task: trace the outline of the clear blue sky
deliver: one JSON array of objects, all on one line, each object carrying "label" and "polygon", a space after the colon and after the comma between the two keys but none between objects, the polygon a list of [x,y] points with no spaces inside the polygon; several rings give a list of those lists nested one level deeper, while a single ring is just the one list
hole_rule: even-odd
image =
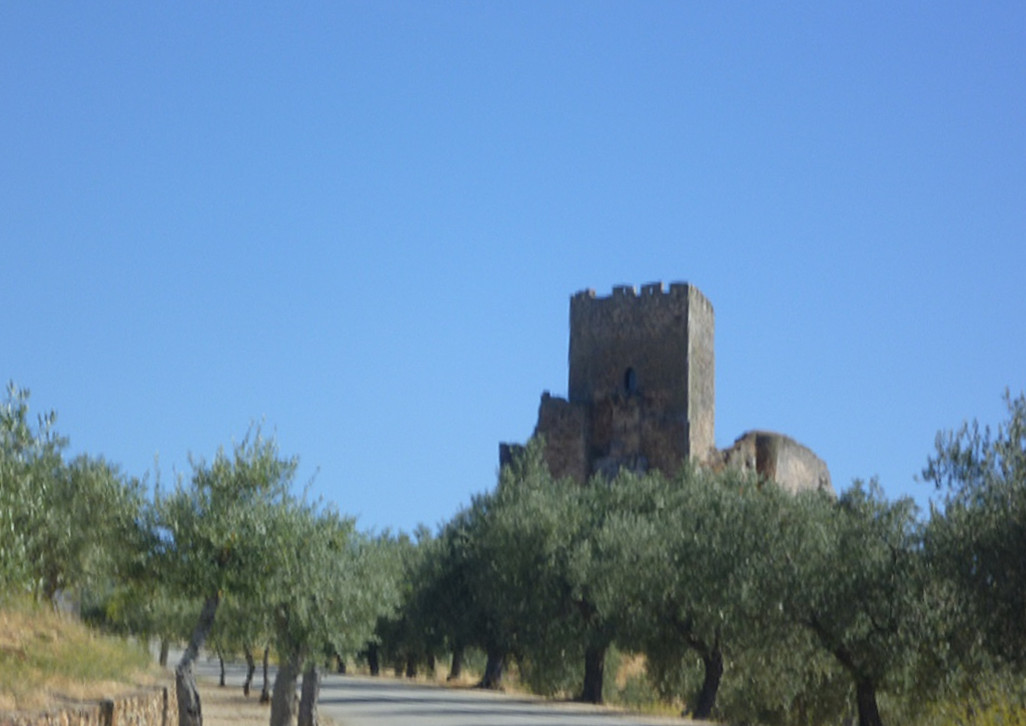
[{"label": "clear blue sky", "polygon": [[524,441],[532,431],[542,390],[566,395],[569,296],[586,287],[606,295],[613,285],[685,280],[704,290],[716,309],[717,443],[724,447],[749,428],[768,428],[792,435],[826,458],[838,487],[878,474],[888,496],[931,493],[915,481],[938,432],[972,417],[994,424],[1003,418],[1002,392],[1026,388],[1026,4],[1009,3],[795,3],[419,2],[404,3],[3,3],[0,18],[0,376],[31,389],[34,410],[54,408],[74,450],[105,456],[141,476],[159,455],[164,479],[243,435],[255,419],[276,432],[283,451],[302,458],[301,480],[370,529],[435,526],[495,482],[498,441]]}]

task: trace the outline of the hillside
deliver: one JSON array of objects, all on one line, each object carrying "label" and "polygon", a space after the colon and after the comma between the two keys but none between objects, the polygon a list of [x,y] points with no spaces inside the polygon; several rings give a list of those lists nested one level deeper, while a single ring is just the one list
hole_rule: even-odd
[{"label": "hillside", "polygon": [[164,677],[162,671],[153,664],[147,652],[135,644],[96,633],[72,616],[54,613],[46,608],[28,604],[0,607],[0,710],[34,710],[50,707],[66,701],[92,700],[111,696],[156,683]]}]

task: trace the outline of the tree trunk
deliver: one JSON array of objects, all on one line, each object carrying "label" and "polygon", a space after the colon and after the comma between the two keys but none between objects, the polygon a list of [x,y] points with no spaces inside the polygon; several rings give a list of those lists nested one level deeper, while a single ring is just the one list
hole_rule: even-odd
[{"label": "tree trunk", "polygon": [[379,649],[377,643],[368,643],[367,652],[367,658],[370,675],[377,676],[380,674],[380,670]]},{"label": "tree trunk", "polygon": [[301,691],[301,698],[299,706],[298,726],[318,726],[319,722],[318,716],[317,703],[319,697],[320,675],[316,665],[312,663],[304,670]]},{"label": "tree trunk", "polygon": [[343,675],[347,673],[347,667],[346,662],[343,656],[339,654],[336,654],[336,673]]},{"label": "tree trunk", "polygon": [[224,660],[222,652],[218,649],[217,654],[219,662],[220,671],[219,686],[224,688],[226,684],[225,679],[225,667]]},{"label": "tree trunk", "polygon": [[883,726],[877,705],[875,689],[875,684],[868,680],[864,679],[859,679],[856,685],[856,696],[858,712],[858,722],[859,726]]},{"label": "tree trunk", "polygon": [[406,658],[405,669],[405,678],[415,678],[417,674],[417,668],[416,657],[412,654],[408,654]]},{"label": "tree trunk", "polygon": [[464,653],[464,649],[462,645],[456,645],[453,649],[450,670],[446,680],[451,681],[461,678],[463,659]]},{"label": "tree trunk", "polygon": [[583,687],[579,700],[588,703],[599,704],[603,703],[604,667],[604,661],[608,646],[604,645],[588,645],[585,654],[585,673]]},{"label": "tree trunk", "polygon": [[433,679],[435,677],[436,669],[436,659],[435,654],[429,652],[427,655],[427,668],[429,676]]},{"label": "tree trunk", "polygon": [[179,663],[175,670],[176,690],[179,712],[179,726],[202,726],[202,716],[200,699],[191,662],[186,665]]},{"label": "tree trunk", "polygon": [[252,651],[247,645],[244,649],[244,654],[247,666],[246,677],[243,686],[244,695],[248,697],[251,687],[256,667],[255,660]]},{"label": "tree trunk", "polygon": [[166,667],[168,662],[170,641],[167,637],[162,637],[160,641],[159,664],[162,667]]},{"label": "tree trunk", "polygon": [[693,718],[702,720],[709,719],[712,713],[724,668],[721,651],[715,649],[702,656],[705,671],[703,684],[694,709],[692,713]]},{"label": "tree trunk", "polygon": [[60,589],[59,582],[59,575],[52,574],[44,578],[43,594],[55,614],[60,610],[57,601],[57,593]]},{"label": "tree trunk", "polygon": [[202,726],[202,715],[200,698],[195,679],[193,664],[213,625],[219,601],[219,594],[206,599],[186,650],[176,669],[176,690],[179,712],[179,726]]},{"label": "tree trunk", "polygon": [[479,688],[492,689],[499,689],[501,686],[505,663],[505,653],[497,651],[489,651],[487,655],[487,660],[484,674],[479,684]]},{"label": "tree trunk", "polygon": [[269,649],[269,646],[265,646],[263,654],[263,682],[261,695],[259,701],[261,704],[270,702],[271,698],[268,686]]},{"label": "tree trunk", "polygon": [[292,726],[296,723],[297,707],[296,685],[299,677],[300,661],[296,655],[292,655],[286,661],[279,664],[277,675],[274,682],[271,706],[270,726]]}]

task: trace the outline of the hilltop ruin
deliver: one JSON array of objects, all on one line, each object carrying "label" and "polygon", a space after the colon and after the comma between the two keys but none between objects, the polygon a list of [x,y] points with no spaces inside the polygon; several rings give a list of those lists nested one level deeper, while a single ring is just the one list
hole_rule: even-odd
[{"label": "hilltop ruin", "polygon": [[[715,444],[715,399],[714,312],[711,304],[697,287],[684,283],[643,285],[642,289],[619,285],[609,297],[597,297],[592,289],[576,293],[570,300],[569,382],[567,399],[542,394],[535,434],[546,438],[545,458],[553,477],[570,477],[584,484],[595,473],[613,477],[620,469],[642,472],[655,469],[672,475],[688,460],[714,468],[732,466],[755,471],[789,490],[833,490],[827,465],[807,447],[784,435],[758,430],[743,434],[728,449],[718,450]],[[500,443],[500,464],[508,463],[518,446]]]}]

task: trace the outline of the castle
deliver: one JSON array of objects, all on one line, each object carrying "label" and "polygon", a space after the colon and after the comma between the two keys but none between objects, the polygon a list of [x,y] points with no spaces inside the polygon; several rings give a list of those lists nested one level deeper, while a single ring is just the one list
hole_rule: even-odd
[{"label": "castle", "polygon": [[[621,469],[643,472],[653,469],[673,474],[688,460],[715,468],[733,466],[756,471],[791,491],[817,489],[833,492],[826,464],[810,450],[789,437],[766,431],[747,432],[725,451],[715,449],[715,393],[714,314],[711,303],[694,285],[673,282],[668,290],[659,282],[638,289],[628,286],[615,287],[611,296],[597,297],[592,289],[573,294],[570,306],[569,383],[567,400],[543,392],[535,432],[546,440],[545,462],[555,478],[570,477],[583,483],[596,473],[611,477]],[[509,463],[517,446],[500,443],[500,464]]]}]

